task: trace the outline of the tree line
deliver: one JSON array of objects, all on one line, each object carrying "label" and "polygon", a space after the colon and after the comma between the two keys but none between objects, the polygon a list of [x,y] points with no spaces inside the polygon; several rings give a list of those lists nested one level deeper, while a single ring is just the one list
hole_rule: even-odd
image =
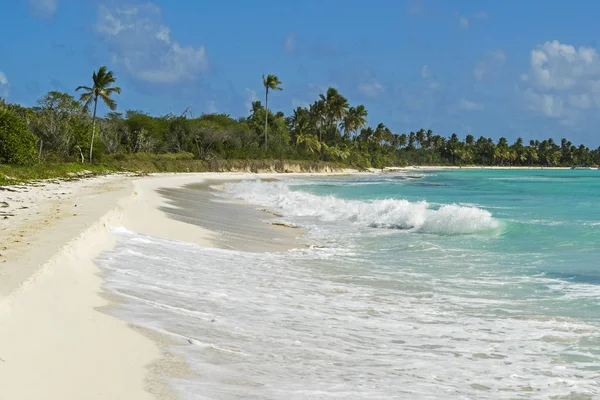
[{"label": "tree line", "polygon": [[[76,91],[84,90],[79,99],[68,93],[53,91],[46,94],[32,107],[25,107],[0,100],[0,163],[21,164],[40,162],[99,162],[108,157],[123,157],[136,153],[185,153],[200,160],[223,159],[274,159],[331,161],[359,168],[414,165],[548,166],[595,166],[600,164],[600,149],[590,149],[584,145],[577,146],[564,138],[557,144],[553,139],[524,141],[520,137],[510,144],[504,136],[498,140],[467,134],[462,141],[455,132],[446,137],[426,129],[405,133],[395,133],[382,123],[372,126],[367,124],[368,110],[362,105],[353,106],[336,88],[330,88],[307,107],[298,107],[289,115],[269,109],[269,95],[282,89],[283,84],[277,76],[270,74],[262,77],[265,94],[264,107],[261,101],[253,102],[249,115],[237,118],[218,113],[193,116],[189,110],[158,116],[152,116],[140,110],[128,110],[123,113],[116,112],[117,105],[112,95],[121,91],[112,72],[102,67],[93,73],[91,86],[79,86]],[[100,118],[97,113],[99,102],[110,110]]]}]

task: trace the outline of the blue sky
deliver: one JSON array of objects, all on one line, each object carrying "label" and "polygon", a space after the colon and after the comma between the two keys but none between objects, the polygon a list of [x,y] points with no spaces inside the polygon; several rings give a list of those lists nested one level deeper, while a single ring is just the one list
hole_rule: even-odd
[{"label": "blue sky", "polygon": [[237,1],[162,0],[153,2],[102,0],[16,0],[2,7],[0,23],[0,97],[29,106],[51,89],[73,93],[76,86],[90,83],[92,71],[104,64],[114,71],[124,92],[118,98],[119,110],[140,109],[152,114],[179,113],[189,106],[193,113],[222,112],[237,116],[246,115],[251,101],[262,98],[261,73],[275,73],[283,82],[284,91],[272,95],[271,108],[289,113],[294,107],[312,102],[329,86],[334,86],[354,104],[365,104],[372,125],[382,122],[398,133],[425,128],[446,136],[452,134],[530,139],[567,137],[592,147],[599,147],[600,97],[600,58],[597,52],[599,2],[582,2],[576,7],[565,1],[425,0],[387,1],[321,0],[257,2]]}]

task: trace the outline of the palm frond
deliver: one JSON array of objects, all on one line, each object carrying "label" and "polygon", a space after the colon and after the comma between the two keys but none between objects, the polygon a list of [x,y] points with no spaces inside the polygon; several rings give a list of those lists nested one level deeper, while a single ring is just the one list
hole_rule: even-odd
[{"label": "palm frond", "polygon": [[86,112],[89,110],[89,107],[91,103],[93,100],[93,93],[91,92],[87,93],[83,93],[80,98],[80,101],[84,103],[83,107]]},{"label": "palm frond", "polygon": [[112,111],[116,110],[117,106],[116,102],[112,99],[106,93],[102,92],[99,95],[100,97],[103,101]]},{"label": "palm frond", "polygon": [[78,86],[76,89],[76,91],[78,91],[82,89],[86,90],[90,92],[94,91],[93,90],[93,89],[87,86]]},{"label": "palm frond", "polygon": [[109,95],[114,92],[115,93],[120,94],[121,92],[121,88],[119,87],[111,87],[106,89],[105,92]]},{"label": "palm frond", "polygon": [[265,78],[265,75],[262,76],[263,84],[267,89],[276,90],[284,90],[278,86],[282,84],[282,83],[277,76],[272,74],[268,74]]}]

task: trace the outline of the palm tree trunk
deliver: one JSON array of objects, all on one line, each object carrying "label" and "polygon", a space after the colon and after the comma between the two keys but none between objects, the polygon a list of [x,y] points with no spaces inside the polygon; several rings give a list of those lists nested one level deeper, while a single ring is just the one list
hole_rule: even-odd
[{"label": "palm tree trunk", "polygon": [[265,151],[267,151],[268,147],[268,136],[267,132],[268,128],[268,86],[266,89],[265,109],[266,113],[265,114]]},{"label": "palm tree trunk", "polygon": [[40,143],[39,148],[38,159],[41,159],[42,154],[43,140],[42,138],[39,139]]},{"label": "palm tree trunk", "polygon": [[319,123],[319,142],[322,142],[322,123]]},{"label": "palm tree trunk", "polygon": [[96,120],[97,102],[97,98],[96,96],[94,106],[93,121],[93,125],[91,141],[90,145],[89,160],[90,164],[92,161],[93,150],[93,146],[95,135],[95,124]]}]

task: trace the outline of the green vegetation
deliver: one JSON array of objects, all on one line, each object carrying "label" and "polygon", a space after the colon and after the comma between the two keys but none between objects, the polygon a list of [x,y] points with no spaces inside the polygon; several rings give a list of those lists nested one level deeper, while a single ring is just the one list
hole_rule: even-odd
[{"label": "green vegetation", "polygon": [[109,173],[118,171],[113,167],[104,165],[73,163],[37,163],[29,166],[21,166],[6,164],[0,164],[0,185],[11,185],[23,183],[28,181],[44,179],[74,179],[80,176],[84,176]]},{"label": "green vegetation", "polygon": [[107,71],[106,66],[101,66],[99,71],[93,73],[93,87],[79,86],[76,91],[83,89],[87,91],[81,95],[80,100],[84,104],[83,108],[87,111],[91,103],[94,102],[94,107],[92,119],[92,134],[90,144],[89,161],[92,162],[92,158],[97,112],[97,106],[99,97],[112,111],[116,111],[117,106],[116,102],[110,97],[112,93],[120,94],[122,90],[118,87],[110,87],[116,80],[113,75],[112,71]]},{"label": "green vegetation", "polygon": [[0,109],[0,163],[7,163],[19,165],[24,165],[31,164],[35,158],[36,146],[37,139],[28,129],[24,121],[16,115],[8,110]]},{"label": "green vegetation", "polygon": [[[353,106],[334,88],[330,88],[308,107],[297,107],[290,116],[268,109],[269,91],[281,90],[281,81],[274,75],[263,76],[262,82],[265,88],[265,107],[258,101],[253,102],[248,116],[234,118],[225,114],[205,114],[193,117],[187,110],[183,113],[152,116],[138,110],[128,110],[123,113],[115,113],[116,103],[110,95],[121,92],[112,73],[102,66],[93,76],[93,85],[77,87],[84,92],[78,100],[68,93],[50,92],[43,96],[34,107],[27,108],[0,100],[0,182],[10,182],[47,177],[62,177],[83,171],[140,171],[151,172],[222,171],[237,170],[258,171],[315,170],[333,166],[358,168],[415,165],[550,166],[594,166],[600,164],[600,149],[589,150],[585,145],[575,146],[565,138],[558,144],[551,139],[526,143],[520,138],[511,144],[504,138],[497,140],[469,135],[462,140],[455,134],[445,137],[424,129],[407,133],[394,133],[382,123],[372,127],[367,125],[368,110],[362,105]],[[98,99],[111,109],[103,118],[96,114]],[[83,153],[89,149],[88,164]],[[89,106],[94,103],[94,110],[90,116]]]},{"label": "green vegetation", "polygon": [[263,82],[265,89],[265,111],[266,109],[265,118],[265,128],[264,132],[265,150],[269,149],[268,148],[268,100],[269,90],[277,90],[282,91],[283,89],[279,86],[283,83],[274,75],[270,74],[266,76],[268,77],[262,76]]}]

